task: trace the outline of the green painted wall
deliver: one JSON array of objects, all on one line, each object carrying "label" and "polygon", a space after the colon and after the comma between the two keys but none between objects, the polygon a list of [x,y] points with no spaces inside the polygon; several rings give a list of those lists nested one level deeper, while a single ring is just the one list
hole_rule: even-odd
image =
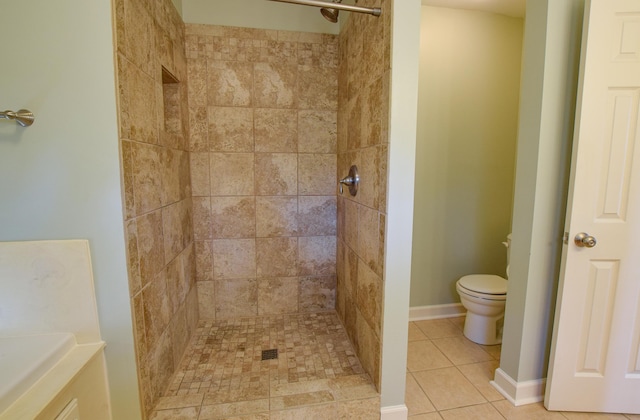
[{"label": "green painted wall", "polygon": [[2,109],[28,108],[36,115],[34,126],[22,128],[11,122],[0,120],[0,241],[59,239],[88,239],[90,244],[101,331],[107,346],[105,351],[114,419],[137,419],[140,415],[124,243],[115,92],[113,42],[110,1],[61,0],[53,2],[3,2],[0,17],[0,37],[8,42],[1,43],[2,71],[0,86]]},{"label": "green painted wall", "polygon": [[421,16],[420,63],[412,272],[410,303],[412,307],[460,302],[454,284],[463,275],[474,273],[505,275],[506,253],[502,243],[510,231],[512,205],[523,29],[523,19],[483,12],[423,6]]}]

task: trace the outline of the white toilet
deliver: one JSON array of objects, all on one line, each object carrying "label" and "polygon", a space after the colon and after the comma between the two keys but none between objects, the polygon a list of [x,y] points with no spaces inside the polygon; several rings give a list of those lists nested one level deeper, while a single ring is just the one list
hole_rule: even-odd
[{"label": "white toilet", "polygon": [[[467,311],[464,328],[464,335],[473,342],[484,345],[493,345],[500,344],[502,340],[502,321],[504,317],[507,289],[507,280],[497,275],[481,274],[474,274],[461,277],[456,284],[456,289],[463,305]],[[509,262],[509,249],[511,236],[510,234],[504,244],[507,248],[507,265]],[[507,266],[507,277],[508,275],[508,264]]]}]

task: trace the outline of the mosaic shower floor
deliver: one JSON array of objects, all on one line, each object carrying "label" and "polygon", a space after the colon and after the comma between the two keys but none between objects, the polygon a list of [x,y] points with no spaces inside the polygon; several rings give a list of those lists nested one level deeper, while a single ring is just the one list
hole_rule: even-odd
[{"label": "mosaic shower floor", "polygon": [[[150,418],[154,420],[177,419],[291,419],[370,419],[379,417],[379,396],[369,378],[364,372],[335,312],[270,316],[217,321],[201,321],[164,397],[159,400]],[[262,360],[262,351],[278,349],[278,359]]]}]

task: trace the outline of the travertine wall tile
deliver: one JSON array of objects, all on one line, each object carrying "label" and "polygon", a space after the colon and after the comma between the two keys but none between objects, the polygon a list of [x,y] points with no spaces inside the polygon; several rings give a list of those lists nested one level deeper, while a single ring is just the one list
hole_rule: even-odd
[{"label": "travertine wall tile", "polygon": [[301,153],[337,153],[337,115],[335,111],[307,110],[298,111],[298,132],[300,133],[298,141],[298,151]]},{"label": "travertine wall tile", "polygon": [[258,315],[268,315],[290,313],[294,313],[298,312],[298,297],[299,281],[297,277],[266,278],[258,280]]},{"label": "travertine wall tile", "polygon": [[303,277],[300,281],[300,307],[303,312],[315,312],[325,310],[333,309],[335,305],[336,278],[334,277]]},{"label": "travertine wall tile", "polygon": [[298,238],[281,237],[283,238],[256,238],[257,278],[272,277],[291,277],[297,275],[298,245]]},{"label": "travertine wall tile", "polygon": [[299,214],[298,225],[298,231],[301,236],[323,236],[336,235],[336,226],[337,202],[335,196],[298,196],[298,210]]},{"label": "travertine wall tile", "polygon": [[215,319],[215,285],[213,281],[198,281],[197,286],[198,304],[200,316],[201,319]]},{"label": "travertine wall tile", "polygon": [[298,198],[294,197],[277,196],[273,197],[263,196],[258,196],[256,199],[256,237],[295,236],[298,230],[297,226]]},{"label": "travertine wall tile", "polygon": [[298,172],[299,194],[304,195],[330,195],[335,194],[336,187],[337,159],[335,154],[298,154]]},{"label": "travertine wall tile", "polygon": [[242,106],[247,107],[252,105],[252,95],[254,80],[253,64],[236,61],[209,61],[207,67],[208,91],[208,104],[220,106]]},{"label": "travertine wall tile", "polygon": [[196,281],[196,255],[194,241],[191,177],[197,178],[197,193],[209,195],[208,170],[202,159],[194,158],[199,164],[192,174],[188,149],[201,147],[203,152],[208,152],[207,102],[194,102],[194,111],[189,111],[187,94],[198,89],[197,79],[206,79],[206,67],[196,66],[192,70],[194,89],[187,88],[187,62],[185,52],[184,25],[170,0],[149,1],[117,0],[114,6],[116,34],[119,131],[125,206],[124,217],[126,232],[131,300],[135,322],[134,335],[144,416],[150,412],[156,400],[165,389],[198,320]]},{"label": "travertine wall tile", "polygon": [[257,306],[258,292],[257,281],[255,279],[242,279],[220,280],[215,282],[216,315],[216,319],[235,318],[240,317],[253,316],[257,316]]},{"label": "travertine wall tile", "polygon": [[283,153],[295,153],[298,149],[298,135],[297,114],[294,110],[288,109],[280,109],[258,108],[255,111],[255,148],[256,152]]},{"label": "travertine wall tile", "polygon": [[339,79],[337,132],[338,174],[344,176],[352,164],[357,165],[360,176],[360,187],[357,197],[343,195],[338,202],[338,237],[340,241],[341,256],[338,260],[338,291],[339,313],[363,366],[379,389],[380,385],[380,328],[382,317],[383,278],[387,193],[387,179],[390,57],[391,15],[391,0],[376,0],[383,11],[382,17],[374,19],[363,15],[351,15],[341,31],[339,38]]},{"label": "travertine wall tile", "polygon": [[254,112],[252,108],[234,107],[209,107],[208,118],[209,116],[209,134],[210,150],[213,152],[252,152],[254,149]]},{"label": "travertine wall tile", "polygon": [[270,63],[256,63],[254,67],[255,77],[255,106],[266,108],[294,108],[297,104],[296,88],[298,81],[298,70],[297,65]]},{"label": "travertine wall tile", "polygon": [[[201,312],[209,317],[234,317],[255,314],[272,314],[333,308],[335,304],[336,237],[337,101],[338,37],[331,35],[187,24],[185,37],[185,73],[189,75],[188,100],[189,139],[195,246],[196,276],[198,282],[210,282],[200,290],[211,297],[200,297]],[[301,277],[321,279],[322,288],[315,286],[307,292],[300,285]],[[244,308],[236,309],[229,303],[230,296],[242,296]],[[161,56],[167,61],[170,44],[162,46]],[[211,300],[215,300],[213,309],[201,307]],[[305,305],[299,304],[305,292]]]},{"label": "travertine wall tile", "polygon": [[252,278],[256,278],[256,254],[255,239],[221,239],[213,241],[213,259],[214,279]]},{"label": "travertine wall tile", "polygon": [[212,196],[239,195],[254,195],[254,154],[250,153],[212,153],[210,157],[211,190]]},{"label": "travertine wall tile", "polygon": [[287,195],[289,196],[298,194],[298,179],[297,175],[298,163],[298,155],[294,153],[256,153],[256,194],[272,196],[279,195]]},{"label": "travertine wall tile", "polygon": [[299,258],[299,264],[298,271],[299,275],[336,275],[336,269],[335,263],[336,259],[336,236],[320,236],[318,237],[302,237],[298,238]]},{"label": "travertine wall tile", "polygon": [[256,231],[256,218],[255,197],[251,196],[245,197],[211,197],[211,205],[213,238],[217,239],[222,238],[246,238],[255,237]]}]

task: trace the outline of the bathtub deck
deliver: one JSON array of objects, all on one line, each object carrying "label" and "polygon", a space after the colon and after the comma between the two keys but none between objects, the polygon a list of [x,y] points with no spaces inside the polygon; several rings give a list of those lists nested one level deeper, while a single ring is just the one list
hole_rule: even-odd
[{"label": "bathtub deck", "polygon": [[70,351],[75,347],[76,341],[74,335],[69,333],[57,333],[53,334],[31,335],[11,337],[0,337],[0,372],[2,372],[2,380],[0,380],[0,414],[4,411],[37,381]]}]

